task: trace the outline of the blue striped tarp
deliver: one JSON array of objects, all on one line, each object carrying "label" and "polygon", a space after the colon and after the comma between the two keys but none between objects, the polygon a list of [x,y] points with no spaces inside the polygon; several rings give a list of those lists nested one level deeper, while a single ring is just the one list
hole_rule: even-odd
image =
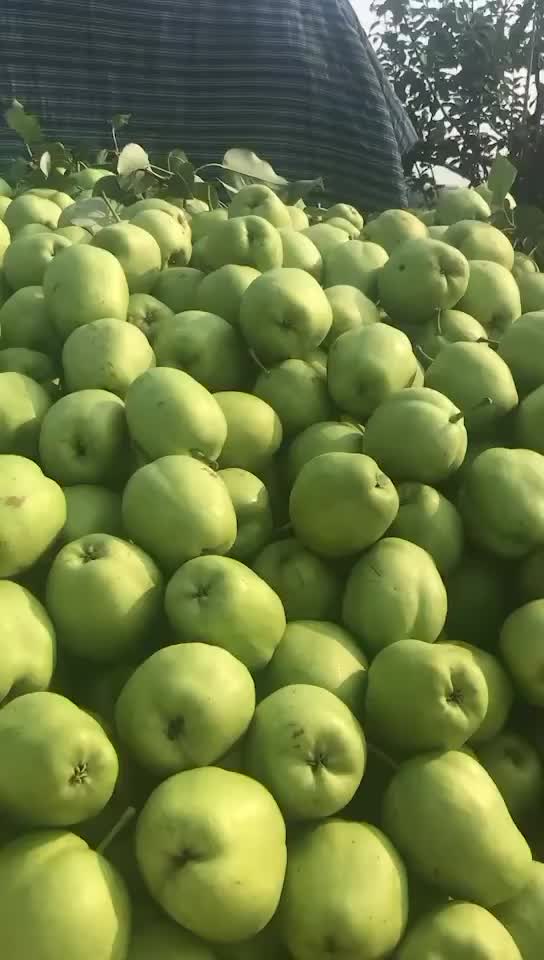
[{"label": "blue striped tarp", "polygon": [[[38,114],[48,136],[65,142],[109,145],[108,121],[117,113],[132,113],[128,135],[151,151],[181,146],[196,164],[220,161],[226,150],[234,146],[253,150],[289,180],[324,176],[328,197],[348,201],[365,210],[405,205],[406,197],[401,158],[417,138],[348,0],[0,0],[0,97],[20,100],[28,111]],[[0,130],[0,157],[17,155],[21,145],[4,126]]]}]

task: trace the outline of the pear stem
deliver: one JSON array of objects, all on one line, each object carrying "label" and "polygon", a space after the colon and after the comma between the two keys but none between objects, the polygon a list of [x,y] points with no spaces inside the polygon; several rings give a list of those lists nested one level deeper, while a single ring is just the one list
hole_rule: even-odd
[{"label": "pear stem", "polygon": [[264,373],[268,375],[270,371],[261,361],[258,357],[253,349],[249,349],[249,354],[251,358],[257,367]]},{"label": "pear stem", "polygon": [[430,364],[432,363],[434,358],[427,354],[419,344],[416,344],[414,350],[417,358],[418,354],[423,360]]},{"label": "pear stem", "polygon": [[136,814],[136,809],[133,807],[128,807],[116,823],[105,837],[96,848],[96,853],[103,854],[117,836],[125,827]]}]

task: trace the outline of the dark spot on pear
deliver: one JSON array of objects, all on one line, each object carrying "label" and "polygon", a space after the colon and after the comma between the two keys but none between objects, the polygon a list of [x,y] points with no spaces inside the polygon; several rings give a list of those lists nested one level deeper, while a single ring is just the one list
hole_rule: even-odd
[{"label": "dark spot on pear", "polygon": [[166,729],[168,740],[175,741],[184,733],[185,723],[183,716],[176,716],[170,720],[167,726],[167,731]]}]

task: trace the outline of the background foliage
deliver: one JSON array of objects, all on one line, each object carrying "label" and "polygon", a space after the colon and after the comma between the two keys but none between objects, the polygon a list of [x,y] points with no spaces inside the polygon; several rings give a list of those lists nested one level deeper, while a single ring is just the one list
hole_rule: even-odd
[{"label": "background foliage", "polygon": [[371,7],[377,20],[370,33],[379,56],[401,100],[407,107],[422,141],[407,161],[414,183],[421,188],[433,183],[432,165],[443,165],[465,177],[475,185],[483,181],[497,151],[506,151],[519,171],[514,192],[518,200],[544,207],[544,138],[543,134],[544,86],[541,72],[544,68],[544,0],[375,0]]}]

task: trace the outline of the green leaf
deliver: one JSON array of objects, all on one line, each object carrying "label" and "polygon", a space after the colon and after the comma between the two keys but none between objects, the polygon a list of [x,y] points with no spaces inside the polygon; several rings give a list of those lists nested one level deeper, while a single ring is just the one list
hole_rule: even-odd
[{"label": "green leaf", "polygon": [[498,155],[495,159],[489,173],[487,184],[493,195],[493,203],[499,205],[503,204],[515,181],[517,176],[517,169],[506,156]]},{"label": "green leaf", "polygon": [[51,172],[52,159],[50,151],[46,151],[41,154],[39,161],[39,168],[47,180]]},{"label": "green leaf", "polygon": [[189,159],[186,153],[182,149],[175,148],[168,153],[167,162],[168,170],[173,173],[178,173],[189,163]]},{"label": "green leaf", "polygon": [[110,153],[109,149],[102,149],[97,152],[96,157],[96,164],[100,166],[107,163]]},{"label": "green leaf", "polygon": [[324,190],[324,182],[322,178],[311,180],[303,180],[290,182],[284,187],[279,187],[276,192],[285,203],[291,205],[304,199],[315,192]]},{"label": "green leaf", "polygon": [[150,165],[149,157],[146,151],[140,145],[133,143],[129,143],[121,150],[118,161],[117,168],[118,174],[125,176],[140,170],[147,170]]},{"label": "green leaf", "polygon": [[513,213],[513,217],[517,230],[522,236],[535,235],[541,235],[544,231],[544,212],[536,206],[522,204],[518,204]]},{"label": "green leaf", "polygon": [[4,115],[7,125],[18,134],[28,145],[41,141],[43,137],[40,125],[36,116],[26,113],[22,104],[18,100],[13,100],[10,106],[5,110]]},{"label": "green leaf", "polygon": [[107,203],[103,198],[97,197],[93,197],[77,201],[63,212],[63,219],[64,225],[72,224],[78,226],[83,226],[87,228],[89,224],[99,228],[118,222],[118,218],[114,215],[121,210],[121,205],[112,200]]},{"label": "green leaf", "polygon": [[288,182],[285,178],[279,176],[268,162],[263,160],[251,151],[243,149],[234,148],[229,150],[224,156],[222,165],[226,168],[247,178],[271,184],[273,183],[277,185],[284,184]]},{"label": "green leaf", "polygon": [[119,130],[127,126],[131,118],[132,114],[128,113],[123,114],[117,114],[112,118],[111,122],[111,126],[113,130]]},{"label": "green leaf", "polygon": [[120,184],[120,178],[112,174],[113,175],[102,178],[94,185],[93,192],[93,197],[102,197],[104,196],[121,204],[127,205],[135,201],[135,196],[133,192],[122,190]]}]

